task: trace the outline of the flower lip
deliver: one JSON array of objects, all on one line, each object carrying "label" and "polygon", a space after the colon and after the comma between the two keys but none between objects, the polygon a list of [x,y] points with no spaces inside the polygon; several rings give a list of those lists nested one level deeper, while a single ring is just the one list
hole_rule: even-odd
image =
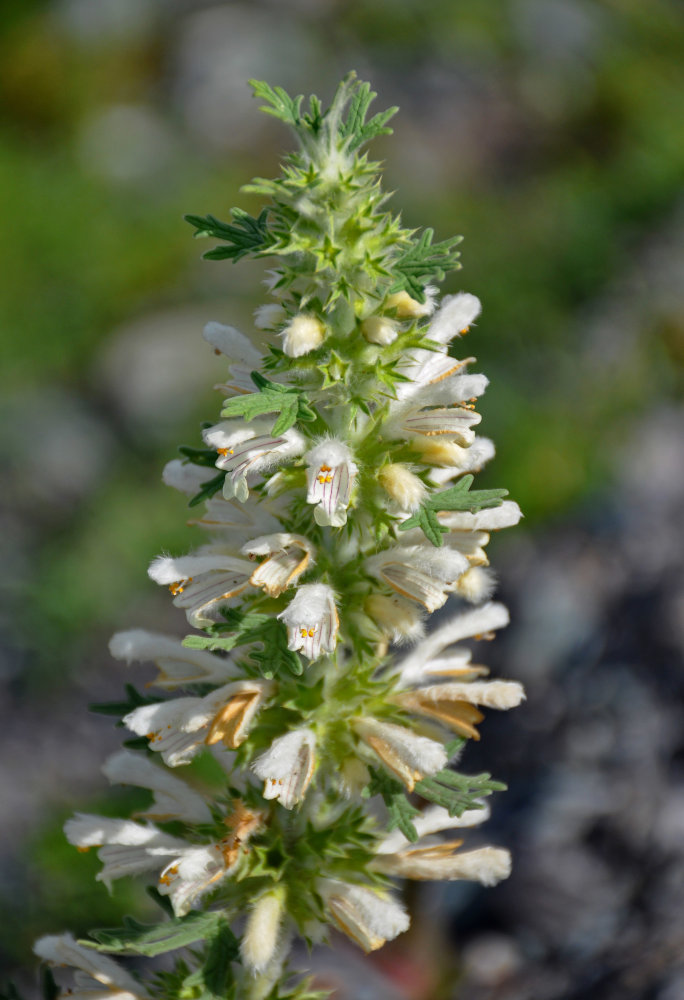
[{"label": "flower lip", "polygon": [[316,659],[324,652],[333,652],[336,646],[339,619],[333,590],[323,583],[300,585],[294,598],[278,618],[283,621],[288,630],[288,649],[299,650],[312,660]]}]

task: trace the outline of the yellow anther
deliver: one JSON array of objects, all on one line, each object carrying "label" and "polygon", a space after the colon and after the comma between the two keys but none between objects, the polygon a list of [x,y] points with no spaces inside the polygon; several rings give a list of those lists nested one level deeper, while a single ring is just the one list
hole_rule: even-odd
[{"label": "yellow anther", "polygon": [[312,637],[315,635],[316,629],[317,628],[313,627],[308,630],[308,637]]},{"label": "yellow anther", "polygon": [[462,335],[466,335],[469,331],[470,327],[468,326],[467,326],[460,330],[460,334]]},{"label": "yellow anther", "polygon": [[307,629],[305,628],[300,628],[300,634],[302,638],[306,638],[307,636]]}]

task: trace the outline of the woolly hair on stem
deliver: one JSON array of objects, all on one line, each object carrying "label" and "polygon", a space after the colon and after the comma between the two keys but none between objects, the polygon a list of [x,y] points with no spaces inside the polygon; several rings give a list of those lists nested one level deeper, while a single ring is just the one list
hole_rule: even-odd
[{"label": "woolly hair on stem", "polygon": [[[209,321],[204,338],[226,361],[220,413],[194,446],[183,446],[163,471],[164,482],[187,495],[201,539],[190,554],[158,557],[149,568],[150,579],[166,588],[193,630],[184,640],[135,628],[112,637],[110,651],[122,663],[154,662],[158,694],[129,685],[127,702],[112,707],[135,739],[102,765],[109,782],[147,790],[148,805],[129,819],[80,814],[66,823],[66,836],[78,849],[97,851],[105,884],[130,875],[147,882],[160,907],[158,923],[94,931],[80,943],[67,933],[42,937],[34,948],[48,967],[46,994],[122,1000],[313,999],[324,996],[287,963],[294,941],[326,942],[335,928],[369,952],[406,931],[410,922],[396,879],[469,879],[489,887],[510,873],[510,856],[503,847],[467,845],[468,829],[488,819],[487,795],[503,787],[486,774],[463,773],[457,764],[467,741],[478,738],[484,710],[513,708],[525,697],[519,683],[489,678],[479,648],[509,621],[505,607],[489,599],[494,586],[485,551],[491,532],[516,524],[521,511],[502,489],[473,490],[473,475],[495,453],[491,441],[479,435],[477,400],[487,385],[460,343],[480,314],[480,301],[466,291],[438,299],[437,284],[459,266],[458,237],[434,243],[432,230],[410,231],[387,209],[377,164],[364,150],[397,109],[369,115],[374,93],[351,74],[341,83],[329,108],[257,81],[251,84],[265,111],[289,125],[298,143],[275,180],[258,178],[244,188],[265,199],[259,216],[233,208],[231,221],[188,215],[197,237],[214,239],[208,260],[264,259],[268,300],[255,310],[255,341],[231,326]],[[449,602],[451,609],[436,630],[429,630],[428,616]],[[148,974],[139,958],[164,956]],[[201,757],[214,759],[213,769],[188,766]]]}]

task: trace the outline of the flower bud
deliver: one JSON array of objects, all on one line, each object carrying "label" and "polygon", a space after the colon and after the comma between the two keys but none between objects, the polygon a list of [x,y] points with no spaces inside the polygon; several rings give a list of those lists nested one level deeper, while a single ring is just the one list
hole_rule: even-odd
[{"label": "flower bud", "polygon": [[282,890],[277,890],[260,897],[257,901],[248,918],[241,944],[241,956],[246,967],[257,974],[264,971],[275,955],[283,910],[284,895]]},{"label": "flower bud", "polygon": [[495,585],[495,579],[492,573],[480,567],[470,567],[458,580],[456,587],[457,593],[470,603],[478,604],[487,599],[492,595]]},{"label": "flower bud", "polygon": [[426,301],[421,303],[409,296],[406,291],[400,291],[389,296],[385,301],[385,308],[395,310],[395,314],[398,319],[407,319],[418,318],[430,315],[434,309],[434,300],[436,289],[429,287],[425,289],[426,297]]},{"label": "flower bud", "polygon": [[386,346],[394,342],[397,337],[397,323],[385,317],[377,316],[371,316],[362,323],[361,328],[362,333],[366,340],[377,345]]},{"label": "flower bud", "polygon": [[364,610],[369,616],[380,628],[387,638],[393,642],[403,642],[420,638],[424,632],[422,620],[423,616],[419,608],[397,596],[390,597],[382,594],[371,594],[364,603]]},{"label": "flower bud", "polygon": [[382,486],[389,495],[399,506],[403,511],[414,511],[419,507],[427,492],[424,484],[406,465],[393,463],[383,466],[378,473],[378,479]]},{"label": "flower bud", "polygon": [[293,318],[280,334],[283,339],[283,348],[286,355],[295,358],[302,356],[319,347],[325,338],[325,327],[315,316],[300,314]]}]

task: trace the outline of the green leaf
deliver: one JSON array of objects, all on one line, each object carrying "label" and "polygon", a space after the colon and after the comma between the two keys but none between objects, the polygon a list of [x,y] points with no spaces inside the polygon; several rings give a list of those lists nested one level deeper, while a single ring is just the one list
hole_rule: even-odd
[{"label": "green leaf", "polygon": [[264,209],[256,219],[240,208],[233,208],[231,212],[234,222],[230,223],[223,222],[212,215],[205,216],[185,215],[183,219],[196,228],[195,238],[212,237],[223,241],[225,245],[213,249],[202,255],[207,259],[231,259],[235,262],[248,255],[256,256],[269,250],[274,241],[268,226],[268,209]]},{"label": "green leaf", "polygon": [[204,501],[209,499],[222,490],[225,479],[225,472],[221,471],[210,480],[201,484],[200,491],[191,498],[188,504],[190,508],[198,505]]},{"label": "green leaf", "polygon": [[302,393],[295,387],[272,382],[256,371],[251,376],[259,392],[236,396],[227,400],[221,413],[223,417],[241,417],[247,421],[268,413],[278,413],[279,416],[272,428],[273,435],[277,437],[284,433],[299,420],[307,422],[315,420],[317,415],[311,408]]},{"label": "green leaf", "polygon": [[215,449],[201,449],[188,446],[179,446],[178,451],[193,464],[201,466],[214,467],[216,462],[216,453]]},{"label": "green leaf", "polygon": [[474,478],[472,475],[464,475],[455,486],[430,496],[426,500],[416,513],[401,523],[398,528],[401,532],[416,527],[421,528],[430,542],[438,548],[443,544],[442,535],[448,531],[447,527],[440,524],[436,513],[440,511],[467,511],[474,513],[482,509],[500,506],[503,498],[509,494],[506,489],[497,489],[469,491]]},{"label": "green leaf", "polygon": [[461,816],[466,810],[478,808],[480,804],[479,800],[497,791],[506,790],[506,785],[492,780],[489,773],[468,776],[446,769],[431,777],[423,779],[415,785],[415,791],[424,798],[437,804],[448,810],[450,816]]},{"label": "green leaf", "polygon": [[283,88],[279,87],[274,88],[264,81],[253,79],[248,81],[253,90],[254,96],[266,101],[266,105],[261,105],[260,110],[272,115],[294,128],[298,128],[301,123],[300,111],[303,95],[291,98]]},{"label": "green leaf", "polygon": [[90,932],[95,941],[81,940],[81,944],[95,949],[101,952],[113,952],[139,954],[151,957],[184,947],[213,935],[224,920],[221,912],[206,912],[194,911],[186,916],[174,918],[164,923],[150,926],[140,923],[132,917],[124,917],[122,928],[97,930]]},{"label": "green leaf", "polygon": [[409,842],[415,843],[419,838],[412,820],[419,814],[419,810],[412,805],[406,796],[403,786],[392,777],[371,767],[371,781],[367,791],[369,796],[380,794],[388,811],[389,817],[388,830],[398,828]]},{"label": "green leaf", "polygon": [[112,715],[120,718],[136,708],[148,704],[152,703],[158,699],[146,697],[138,692],[134,685],[127,683],[125,687],[126,699],[117,702],[97,703],[90,703],[89,710],[95,713],[106,715]]},{"label": "green leaf", "polygon": [[203,965],[203,982],[212,997],[224,998],[234,979],[231,963],[239,960],[240,954],[238,940],[231,930],[227,920],[220,920],[207,943],[207,948]]},{"label": "green leaf", "polygon": [[424,286],[430,283],[443,281],[447,271],[460,268],[459,258],[461,254],[453,248],[463,240],[461,236],[453,237],[436,244],[432,243],[434,230],[428,227],[417,240],[392,263],[391,270],[396,280],[388,292],[393,293],[405,290],[413,298],[421,303],[425,301]]},{"label": "green leaf", "polygon": [[250,650],[250,658],[258,665],[263,676],[269,679],[277,676],[291,674],[299,677],[303,671],[303,662],[297,653],[287,648],[287,629],[275,616],[265,614],[245,612],[237,609],[224,609],[223,614],[226,622],[214,626],[218,633],[231,632],[230,636],[216,635],[211,636],[191,635],[183,639],[183,644],[189,648],[217,650],[231,650],[239,646],[258,642],[261,648]]},{"label": "green leaf", "polygon": [[366,123],[366,116],[370,105],[377,95],[370,87],[369,83],[354,83],[354,89],[346,118],[339,126],[339,133],[342,138],[349,140],[347,149],[352,152],[367,142],[379,135],[386,134],[392,134],[392,129],[386,127],[386,122],[400,110],[395,106],[377,114]]}]

